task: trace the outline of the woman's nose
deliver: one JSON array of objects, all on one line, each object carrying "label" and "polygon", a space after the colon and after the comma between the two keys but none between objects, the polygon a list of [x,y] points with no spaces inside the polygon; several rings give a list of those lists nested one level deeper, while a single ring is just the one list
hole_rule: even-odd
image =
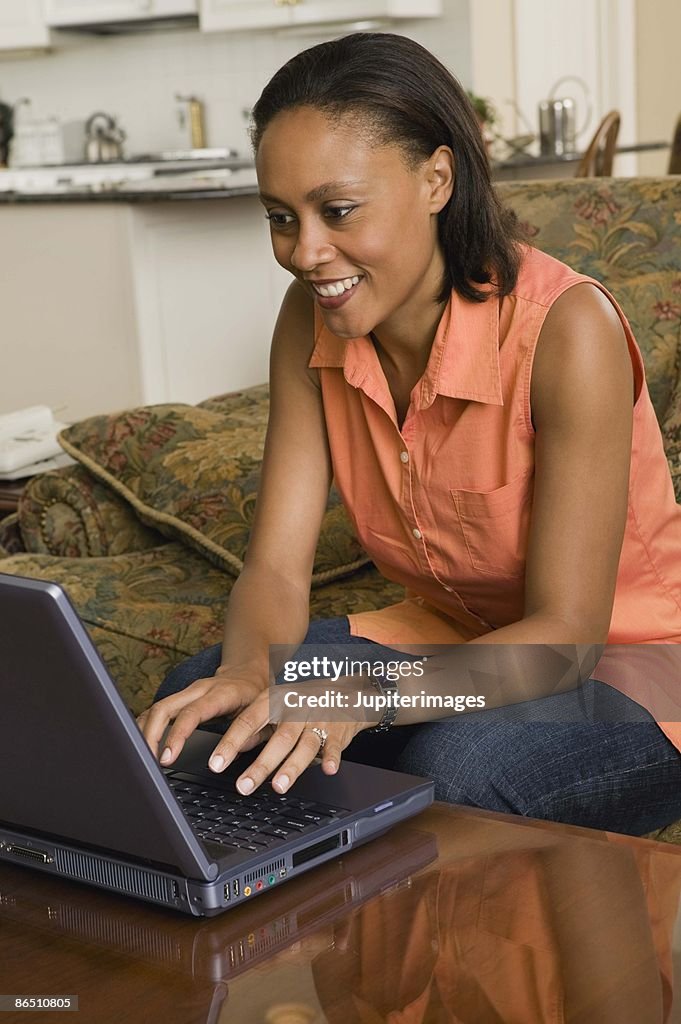
[{"label": "woman's nose", "polygon": [[301,225],[291,255],[291,263],[298,270],[302,272],[309,272],[319,265],[335,259],[335,249],[329,240],[323,225],[305,226]]}]

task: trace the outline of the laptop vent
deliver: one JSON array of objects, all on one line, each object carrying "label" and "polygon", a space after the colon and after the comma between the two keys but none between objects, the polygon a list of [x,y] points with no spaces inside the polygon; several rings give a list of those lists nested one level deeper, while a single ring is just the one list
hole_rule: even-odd
[{"label": "laptop vent", "polygon": [[273,873],[276,873],[285,868],[285,860],[281,857],[280,859],[245,875],[243,878],[243,884],[248,885],[253,882]]},{"label": "laptop vent", "polygon": [[90,881],[120,892],[133,894],[166,903],[175,903],[173,896],[173,882],[155,873],[114,863],[110,863],[94,856],[57,849],[55,853],[55,865],[58,870],[75,878]]},{"label": "laptop vent", "polygon": [[67,905],[60,905],[58,917],[60,926],[67,934],[79,936],[91,943],[109,948],[113,947],[126,953],[139,955],[158,963],[174,964],[181,961],[181,949],[177,941],[155,929],[148,928],[80,908]]}]

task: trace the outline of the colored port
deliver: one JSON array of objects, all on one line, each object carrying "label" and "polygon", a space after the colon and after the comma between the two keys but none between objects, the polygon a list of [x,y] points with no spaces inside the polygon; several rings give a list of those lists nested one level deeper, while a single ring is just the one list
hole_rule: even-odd
[{"label": "colored port", "polygon": [[244,895],[246,896],[250,896],[252,891],[251,887],[249,886],[245,886],[244,889]]},{"label": "colored port", "polygon": [[256,890],[261,891],[264,887],[264,883],[262,880],[258,880],[256,884]]},{"label": "colored port", "polygon": [[271,874],[268,878],[268,884],[271,885],[275,884],[276,878],[275,874]]}]

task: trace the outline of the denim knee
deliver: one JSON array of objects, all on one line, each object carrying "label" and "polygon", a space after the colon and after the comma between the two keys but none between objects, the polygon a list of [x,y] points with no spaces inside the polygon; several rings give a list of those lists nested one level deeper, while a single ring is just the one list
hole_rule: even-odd
[{"label": "denim knee", "polygon": [[209,678],[213,676],[220,665],[222,646],[218,644],[205,649],[176,665],[167,675],[154,696],[154,702],[181,691],[198,679]]},{"label": "denim knee", "polygon": [[522,748],[514,745],[510,733],[514,728],[503,722],[492,728],[476,728],[471,722],[457,721],[427,723],[416,730],[397,760],[394,768],[412,774],[425,776],[434,780],[436,800],[508,813],[531,815],[531,796],[523,791]]}]

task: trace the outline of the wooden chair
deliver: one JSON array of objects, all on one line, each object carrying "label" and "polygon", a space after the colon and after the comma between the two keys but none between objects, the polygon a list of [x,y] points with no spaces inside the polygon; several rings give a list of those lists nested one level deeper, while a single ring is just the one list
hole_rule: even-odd
[{"label": "wooden chair", "polygon": [[614,110],[607,113],[600,123],[578,165],[574,177],[591,177],[612,176],[613,162],[620,125],[620,115],[618,111]]},{"label": "wooden chair", "polygon": [[668,174],[681,174],[681,114],[677,120],[673,139],[668,170]]}]

